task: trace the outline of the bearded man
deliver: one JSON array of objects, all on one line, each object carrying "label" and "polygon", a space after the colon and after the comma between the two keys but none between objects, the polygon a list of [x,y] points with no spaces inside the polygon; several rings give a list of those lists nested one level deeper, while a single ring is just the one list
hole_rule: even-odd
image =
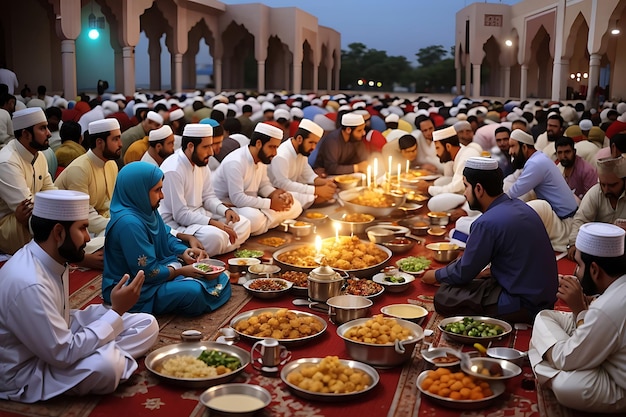
[{"label": "bearded man", "polygon": [[571,190],[578,199],[582,199],[588,190],[597,183],[598,179],[597,173],[594,167],[578,155],[573,139],[566,137],[556,139],[555,143],[557,158],[559,162],[557,166],[561,172]]},{"label": "bearded man", "polygon": [[279,225],[282,221],[298,217],[302,211],[302,207],[299,201],[293,198],[291,193],[283,189],[274,187],[270,181],[267,172],[267,167],[276,155],[283,136],[283,130],[266,123],[258,123],[254,130],[249,146],[237,149],[229,154],[222,162],[215,172],[215,191],[218,198],[227,204],[232,206],[237,213],[250,219],[251,229],[251,235],[257,235],[262,234]]},{"label": "bearded man", "polygon": [[531,323],[537,313],[554,305],[558,283],[556,261],[545,229],[536,213],[519,199],[512,199],[502,191],[503,176],[496,160],[482,157],[472,157],[467,160],[463,172],[464,194],[471,209],[484,213],[473,222],[463,255],[442,269],[425,271],[422,281],[427,284],[442,283],[435,295],[434,302],[436,311],[444,316],[457,315],[483,315],[502,318],[508,321]]}]

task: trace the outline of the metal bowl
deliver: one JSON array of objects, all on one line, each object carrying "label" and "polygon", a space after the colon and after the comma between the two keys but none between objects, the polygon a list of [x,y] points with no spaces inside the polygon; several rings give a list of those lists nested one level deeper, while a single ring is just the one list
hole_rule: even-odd
[{"label": "metal bowl", "polygon": [[449,223],[451,214],[446,212],[429,212],[427,215],[430,220],[431,225],[440,226],[445,226]]},{"label": "metal bowl", "polygon": [[[279,343],[288,346],[293,346],[306,343],[322,335],[327,330],[327,324],[325,320],[314,314],[296,310],[290,310],[289,311],[294,313],[299,317],[309,317],[319,322],[322,326],[322,330],[318,333],[298,338],[290,339],[278,338]],[[235,326],[239,321],[253,317],[266,312],[275,313],[282,308],[271,307],[269,308],[261,308],[248,311],[239,314],[230,321],[230,325],[240,337],[241,337],[254,342],[265,339],[263,337],[259,337],[246,334],[235,329]]]},{"label": "metal bowl", "polygon": [[397,323],[403,327],[410,329],[412,334],[410,338],[393,344],[373,344],[360,342],[352,340],[343,335],[352,327],[365,324],[371,317],[353,320],[338,327],[337,332],[338,336],[344,340],[349,356],[355,360],[379,367],[391,367],[399,365],[411,359],[413,350],[418,342],[423,339],[423,330],[421,326],[406,320],[400,319],[396,319]]},{"label": "metal bowl", "polygon": [[280,266],[272,264],[266,264],[260,263],[262,264],[256,264],[248,266],[248,272],[252,278],[261,277],[269,277],[270,275],[279,273],[281,270]]},{"label": "metal bowl", "polygon": [[[230,381],[243,371],[250,361],[250,355],[247,351],[235,346],[214,342],[205,341],[190,343],[186,342],[169,345],[160,348],[147,355],[145,359],[145,365],[148,370],[167,382],[183,386],[194,388],[204,388]],[[241,362],[241,366],[236,370],[226,374],[213,377],[201,378],[179,378],[165,375],[160,372],[163,362],[176,356],[187,355],[198,357],[204,350],[216,350],[237,357]]]},{"label": "metal bowl", "polygon": [[426,248],[431,250],[433,253],[433,258],[437,261],[441,263],[448,263],[456,259],[460,253],[461,249],[458,245],[446,242],[440,242],[438,243],[433,243],[426,245]]},{"label": "metal bowl", "polygon": [[528,358],[528,353],[513,348],[503,347],[495,347],[493,348],[488,348],[486,353],[489,357],[498,359],[502,359],[507,360],[521,367]]},{"label": "metal bowl", "polygon": [[375,282],[383,286],[386,291],[393,293],[399,293],[407,290],[415,279],[413,275],[399,271],[390,275],[392,275],[395,277],[401,278],[405,281],[401,282],[395,282],[384,279],[391,274],[379,273],[373,276],[372,279]]},{"label": "metal bowl", "polygon": [[338,195],[340,204],[344,206],[347,210],[351,212],[372,214],[377,217],[383,217],[391,215],[394,211],[404,204],[406,199],[405,194],[388,193],[384,193],[384,195],[390,197],[393,201],[392,205],[388,207],[374,207],[357,204],[350,202],[353,200],[366,190],[365,186],[342,191],[338,193]]},{"label": "metal bowl", "polygon": [[[493,318],[481,316],[455,316],[446,318],[439,323],[439,330],[450,340],[466,344],[470,344],[479,343],[484,344],[493,341],[501,339],[509,334],[512,330],[512,326],[505,321]],[[458,334],[445,330],[446,325],[461,321],[467,317],[474,319],[474,320],[491,324],[496,324],[500,326],[504,329],[503,333],[499,335],[490,337],[476,337]]]},{"label": "metal bowl", "polygon": [[426,235],[430,227],[430,219],[426,216],[414,216],[409,218],[400,220],[399,223],[401,225],[409,228],[412,234],[419,235]]},{"label": "metal bowl", "polygon": [[407,237],[396,237],[391,240],[387,242],[381,244],[386,247],[392,251],[392,253],[397,254],[408,252],[415,245],[416,241]]},{"label": "metal bowl", "polygon": [[353,189],[360,185],[364,178],[364,174],[360,173],[355,173],[351,174],[339,175],[334,177],[334,181],[337,185],[340,190],[344,190]]},{"label": "metal bowl", "polygon": [[304,217],[306,221],[310,222],[319,226],[326,223],[328,219],[328,215],[324,213],[322,213],[318,211],[313,211],[307,210],[303,217]]},{"label": "metal bowl", "polygon": [[292,234],[297,238],[305,237],[310,235],[314,231],[315,227],[312,223],[304,221],[285,220],[282,224],[286,231]]},{"label": "metal bowl", "polygon": [[370,299],[361,296],[347,295],[339,295],[334,297],[329,298],[326,303],[329,307],[329,315],[332,322],[339,325],[349,321],[365,317],[369,315],[369,311],[373,303]]},{"label": "metal bowl", "polygon": [[[281,261],[277,258],[286,252],[300,248],[304,246],[308,246],[313,247],[312,244],[293,244],[280,249],[273,254],[273,258],[276,264],[280,265],[283,270],[291,270],[309,273],[318,266],[317,264],[313,266],[300,266],[287,263]],[[391,250],[380,245],[376,245],[377,248],[383,251],[387,254],[386,259],[378,264],[362,269],[355,269],[341,270],[337,268],[334,268],[336,271],[358,277],[370,277],[382,269],[382,268],[392,256]],[[361,242],[369,245],[372,244],[368,241],[361,240]]]},{"label": "metal bowl", "polygon": [[[201,403],[211,410],[211,414],[216,413],[223,416],[236,417],[246,417],[255,415],[255,413],[270,404],[271,400],[271,394],[265,389],[257,385],[240,383],[236,384],[226,384],[213,387],[208,389],[201,394],[199,399]],[[247,404],[241,401],[241,395],[252,397],[253,404]]]},{"label": "metal bowl", "polygon": [[261,264],[261,260],[257,258],[228,258],[229,270],[231,272],[246,272],[250,265]]},{"label": "metal bowl", "polygon": [[[293,284],[292,282],[278,278],[259,278],[255,279],[246,281],[243,285],[248,292],[255,297],[262,299],[272,299],[277,298],[285,294],[289,291]],[[282,288],[278,290],[268,290],[268,291],[256,289],[250,287],[253,283],[263,281],[261,280],[266,280],[271,281],[278,285],[282,286]]]},{"label": "metal bowl", "polygon": [[351,360],[339,359],[342,364],[353,369],[358,369],[369,375],[372,381],[370,385],[362,391],[349,393],[324,393],[305,390],[291,383],[287,380],[287,376],[291,373],[298,370],[303,367],[317,364],[321,362],[323,358],[303,358],[287,363],[282,369],[280,375],[281,379],[289,388],[292,392],[300,397],[310,400],[332,402],[340,402],[352,399],[357,398],[373,389],[379,382],[380,378],[378,372],[373,368],[366,364]]},{"label": "metal bowl", "polygon": [[418,324],[428,315],[428,311],[424,308],[420,306],[412,304],[391,304],[381,308],[381,312],[385,315],[396,318],[413,322]]},{"label": "metal bowl", "polygon": [[484,408],[493,403],[495,399],[504,393],[505,389],[505,384],[501,381],[490,381],[489,384],[493,395],[479,400],[454,400],[448,397],[436,395],[422,388],[422,384],[432,371],[423,371],[417,378],[416,384],[421,393],[436,404],[446,407],[465,410],[471,410]]},{"label": "metal bowl", "polygon": [[[460,356],[461,352],[452,348],[448,347],[438,347],[433,349],[422,350],[421,354],[424,360],[438,367],[450,367],[455,366],[460,364],[461,360]],[[436,360],[439,358],[444,358],[447,356],[452,360],[443,362]],[[453,358],[456,357],[456,360]]]},{"label": "metal bowl", "polygon": [[338,227],[340,233],[346,235],[350,235],[361,234],[365,233],[367,229],[373,224],[375,220],[375,216],[371,214],[367,213],[360,213],[368,218],[370,220],[357,222],[353,221],[349,221],[350,213],[335,213],[330,216],[333,226]]},{"label": "metal bowl", "polygon": [[399,226],[384,224],[380,224],[366,228],[366,233],[370,241],[374,243],[382,243],[390,241],[396,237],[400,237],[408,235],[410,232],[409,228],[403,226]]},{"label": "metal bowl", "polygon": [[[521,368],[517,365],[509,361],[502,359],[479,357],[474,357],[467,360],[461,361],[461,368],[464,372],[477,378],[492,380],[504,380],[512,378],[518,375],[522,372]],[[485,369],[489,370],[492,365],[501,368],[502,374],[498,376],[492,376],[481,373],[480,369]]]}]

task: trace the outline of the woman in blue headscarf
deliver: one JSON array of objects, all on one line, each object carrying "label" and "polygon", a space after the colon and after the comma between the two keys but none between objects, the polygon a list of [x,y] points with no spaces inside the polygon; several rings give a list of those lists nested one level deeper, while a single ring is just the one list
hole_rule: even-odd
[{"label": "woman in blue headscarf", "polygon": [[[134,162],[123,167],[118,175],[110,207],[111,219],[107,227],[102,285],[102,294],[105,302],[110,303],[110,294],[120,277],[127,273],[133,276],[140,270],[144,270],[146,276],[138,302],[130,311],[151,313],[157,315],[172,313],[194,316],[215,310],[222,305],[230,298],[231,290],[228,278],[223,272],[215,279],[207,280],[204,274],[191,265],[196,259],[207,257],[205,252],[198,248],[188,248],[185,244],[170,233],[170,227],[165,224],[157,210],[160,201],[163,197],[162,191],[163,173],[157,166],[144,162]],[[182,259],[188,265],[182,266],[178,259]]]}]

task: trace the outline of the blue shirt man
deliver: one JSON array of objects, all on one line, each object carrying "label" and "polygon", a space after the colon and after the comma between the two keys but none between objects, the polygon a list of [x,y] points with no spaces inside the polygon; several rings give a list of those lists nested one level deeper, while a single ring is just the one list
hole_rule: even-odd
[{"label": "blue shirt man", "polygon": [[464,171],[465,196],[471,208],[483,212],[472,224],[469,238],[463,255],[445,267],[435,271],[427,271],[422,279],[425,283],[434,284],[438,282],[442,284],[435,296],[435,308],[441,315],[464,315],[479,314],[499,317],[511,321],[531,322],[536,314],[543,309],[552,308],[555,302],[558,284],[556,259],[543,223],[535,211],[519,199],[512,199],[502,192],[502,173],[496,160],[488,158],[469,158]]}]

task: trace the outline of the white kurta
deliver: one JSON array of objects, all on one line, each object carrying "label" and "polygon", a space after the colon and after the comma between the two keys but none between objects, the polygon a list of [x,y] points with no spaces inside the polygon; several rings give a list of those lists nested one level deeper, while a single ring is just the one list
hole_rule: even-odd
[{"label": "white kurta", "polygon": [[[626,411],[626,310],[623,305],[626,294],[626,274],[611,284],[601,296],[591,303],[588,310],[581,312],[575,320],[572,313],[545,310],[539,313],[535,320],[529,351],[529,357],[535,373],[540,383],[546,384],[552,388],[558,401],[569,407],[592,412],[609,412]],[[553,364],[543,359],[543,355],[552,347]],[[583,324],[576,327],[576,321],[584,320]]]},{"label": "white kurta", "polygon": [[83,310],[69,310],[69,289],[66,266],[55,261],[36,242],[32,241],[14,255],[0,270],[0,367],[0,398],[29,403],[49,399],[65,392],[82,395],[89,393],[101,394],[113,392],[121,380],[128,379],[137,367],[136,358],[144,355],[157,339],[159,330],[157,320],[149,314],[125,314],[121,317],[114,311],[101,305],[90,306]]},{"label": "white kurta", "polygon": [[434,165],[439,173],[443,173],[443,165],[440,161],[436,153],[434,142],[426,140],[420,130],[414,130],[411,134],[416,137],[418,147],[418,151],[417,162],[421,165],[427,163]]},{"label": "white kurta", "polygon": [[287,140],[280,145],[278,149],[277,154],[272,160],[267,169],[269,178],[273,186],[291,192],[295,199],[299,201],[303,208],[307,208],[312,205],[315,199],[315,190],[314,181],[318,177],[311,167],[308,162],[308,157],[297,153],[291,141]]},{"label": "white kurta", "polygon": [[233,151],[223,160],[219,168],[215,171],[214,184],[216,194],[219,199],[233,204],[236,211],[240,214],[250,219],[251,225],[251,234],[256,235],[264,233],[271,228],[278,226],[283,220],[296,218],[302,211],[302,207],[299,201],[294,199],[294,203],[289,210],[280,212],[270,209],[271,200],[267,197],[276,189],[272,185],[267,174],[267,165],[261,162],[256,164],[247,146]]},{"label": "white kurta", "polygon": [[141,161],[149,163],[158,167],[159,167],[159,165],[149,153],[147,150],[143,155],[141,159]]},{"label": "white kurta", "polygon": [[461,146],[453,162],[453,167],[454,173],[451,180],[448,184],[440,186],[436,185],[428,187],[429,194],[433,196],[445,193],[450,193],[463,194],[465,187],[463,181],[463,172],[466,160],[472,157],[480,157],[480,152],[473,147],[468,147],[461,145]]},{"label": "white kurta", "polygon": [[163,183],[163,190],[164,198],[160,203],[159,211],[165,223],[179,232],[193,235],[200,240],[208,254],[212,256],[229,252],[237,248],[246,241],[250,234],[250,220],[240,215],[240,221],[231,225],[234,229],[238,236],[235,242],[231,244],[227,233],[216,227],[208,225],[211,219],[225,221],[225,212],[229,209],[216,196],[213,187],[212,173],[208,166],[200,167],[192,165],[182,149],[165,159],[161,166],[165,176]]}]

